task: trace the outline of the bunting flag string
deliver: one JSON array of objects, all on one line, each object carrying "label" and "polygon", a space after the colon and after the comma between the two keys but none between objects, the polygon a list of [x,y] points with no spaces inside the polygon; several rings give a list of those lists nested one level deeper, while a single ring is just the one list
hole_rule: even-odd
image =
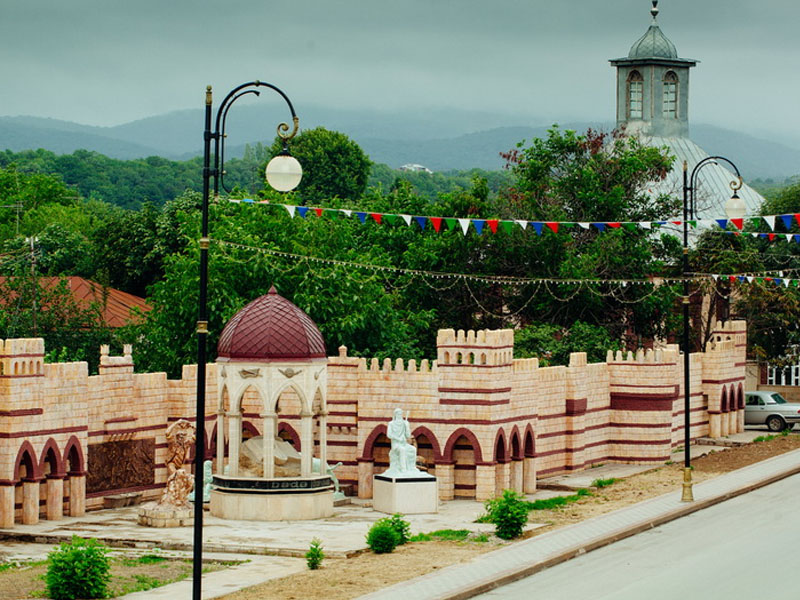
[{"label": "bunting flag string", "polygon": [[[639,286],[646,285],[658,288],[663,285],[683,283],[688,278],[680,277],[655,277],[644,279],[629,279],[549,278],[537,277],[531,278],[478,274],[425,271],[393,266],[362,263],[291,253],[212,238],[212,242],[228,247],[242,249],[305,262],[347,267],[372,271],[413,276],[431,280],[440,280],[444,279],[493,284],[517,286],[544,285],[550,294],[558,300],[566,302],[575,297],[582,289],[603,284],[614,285],[621,289],[630,285]],[[786,287],[800,287],[800,279],[785,277],[786,273],[782,271],[775,274],[727,274],[693,273],[688,277],[689,281],[713,280],[714,282],[725,281],[732,283],[760,283]],[[550,289],[550,285],[575,287],[565,297],[560,297]],[[620,298],[612,291],[605,295],[611,295],[618,299]],[[637,298],[634,302],[644,301],[649,295],[644,298]]]},{"label": "bunting flag string", "polygon": [[[683,220],[677,219],[662,221],[633,221],[629,222],[609,221],[581,222],[557,221],[535,221],[516,219],[488,219],[381,213],[346,209],[273,204],[266,200],[228,199],[232,203],[254,204],[284,207],[290,218],[336,218],[342,215],[347,218],[354,216],[363,224],[372,221],[379,225],[385,223],[393,225],[401,220],[409,227],[415,223],[423,232],[429,228],[437,233],[454,230],[458,227],[465,236],[471,229],[479,235],[496,234],[500,231],[511,233],[515,226],[523,230],[532,229],[538,237],[550,233],[555,234],[576,228],[581,230],[602,232],[618,230],[635,231],[639,230],[650,231],[664,227],[670,230],[674,227],[683,227]],[[729,235],[748,235],[770,240],[781,239],[800,243],[800,233],[796,234],[789,231],[795,225],[800,226],[800,213],[770,215],[731,219],[725,218],[714,218],[685,221],[690,228],[716,228]],[[765,223],[770,232],[760,233],[744,230],[746,225],[749,229],[759,229]],[[776,230],[776,223],[781,223],[785,232]]]}]

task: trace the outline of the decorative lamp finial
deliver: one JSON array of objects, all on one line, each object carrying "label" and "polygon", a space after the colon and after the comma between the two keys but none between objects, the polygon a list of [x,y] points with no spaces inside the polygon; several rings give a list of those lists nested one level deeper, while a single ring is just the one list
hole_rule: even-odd
[{"label": "decorative lamp finial", "polygon": [[652,7],[651,11],[650,11],[654,21],[655,21],[657,16],[659,12],[658,5],[658,0],[652,0]]}]

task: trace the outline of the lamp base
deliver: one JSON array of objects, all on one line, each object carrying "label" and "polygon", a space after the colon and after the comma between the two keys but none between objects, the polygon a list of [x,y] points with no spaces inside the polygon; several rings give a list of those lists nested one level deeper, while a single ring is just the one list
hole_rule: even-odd
[{"label": "lamp base", "polygon": [[694,501],[692,485],[691,468],[684,468],[683,488],[681,502],[692,502]]}]

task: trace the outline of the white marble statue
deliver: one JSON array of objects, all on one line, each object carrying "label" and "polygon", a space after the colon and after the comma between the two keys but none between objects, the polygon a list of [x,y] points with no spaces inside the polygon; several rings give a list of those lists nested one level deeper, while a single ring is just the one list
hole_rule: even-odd
[{"label": "white marble statue", "polygon": [[[210,494],[212,483],[212,461],[206,460],[203,465],[203,489],[202,487],[203,502],[207,504],[210,500]],[[195,498],[195,492],[194,488],[188,497],[189,502],[194,502]]]},{"label": "white marble statue", "polygon": [[411,442],[411,430],[408,420],[403,417],[403,410],[397,407],[394,411],[392,420],[387,424],[387,436],[391,442],[389,457],[390,466],[382,475],[393,478],[418,476],[424,474],[416,468],[417,449]]}]

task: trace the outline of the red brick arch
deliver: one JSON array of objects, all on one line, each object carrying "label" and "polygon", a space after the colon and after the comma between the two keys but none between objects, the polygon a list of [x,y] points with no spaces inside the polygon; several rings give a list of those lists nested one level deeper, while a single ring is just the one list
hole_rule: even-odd
[{"label": "red brick arch", "polygon": [[291,439],[293,443],[294,448],[299,452],[301,448],[301,442],[300,437],[297,432],[292,425],[286,422],[279,422],[277,430],[277,433],[286,432]]},{"label": "red brick arch", "polygon": [[523,448],[518,426],[515,424],[509,437],[508,456],[513,460],[518,460],[523,458]]},{"label": "red brick arch", "polygon": [[57,445],[54,439],[50,437],[42,450],[39,462],[39,469],[41,473],[45,473],[45,467],[46,463],[50,462],[50,476],[59,476],[64,475],[63,462]]},{"label": "red brick arch", "polygon": [[361,459],[368,459],[366,460],[374,459],[374,445],[377,439],[381,435],[387,435],[387,426],[383,424],[377,426],[369,435],[365,441],[362,454]]},{"label": "red brick arch", "polygon": [[15,482],[20,482],[20,467],[25,464],[27,473],[26,480],[32,480],[36,481],[42,479],[41,471],[35,458],[36,453],[31,443],[26,439],[20,446],[15,462],[13,477]]},{"label": "red brick arch", "polygon": [[727,413],[729,409],[728,408],[728,398],[727,389],[723,386],[721,393],[720,408],[720,413]]},{"label": "red brick arch", "polygon": [[[499,428],[496,434],[495,441],[493,447],[493,458],[496,463],[504,463],[509,461],[509,455],[506,436],[503,428]],[[498,454],[498,448],[502,454]]]},{"label": "red brick arch", "polygon": [[477,438],[473,432],[465,428],[459,428],[452,433],[448,439],[443,455],[445,461],[453,461],[453,452],[456,440],[463,435],[465,437],[469,440],[473,447],[475,459],[475,464],[483,463],[481,446]]},{"label": "red brick arch", "polygon": [[529,423],[526,427],[524,440],[523,444],[523,453],[526,458],[531,458],[535,457],[535,437],[532,426]]},{"label": "red brick arch", "polygon": [[419,426],[412,431],[412,437],[416,438],[420,435],[424,435],[431,443],[434,454],[434,460],[440,461],[442,457],[440,447],[438,441],[436,437],[431,430],[424,426]]},{"label": "red brick arch", "polygon": [[[69,467],[68,472],[69,475],[85,475],[85,462],[81,444],[76,436],[71,436],[65,447],[63,455],[62,464]],[[73,468],[76,466],[72,462],[70,455],[71,451],[75,453],[75,459],[77,463],[77,469]]]}]

